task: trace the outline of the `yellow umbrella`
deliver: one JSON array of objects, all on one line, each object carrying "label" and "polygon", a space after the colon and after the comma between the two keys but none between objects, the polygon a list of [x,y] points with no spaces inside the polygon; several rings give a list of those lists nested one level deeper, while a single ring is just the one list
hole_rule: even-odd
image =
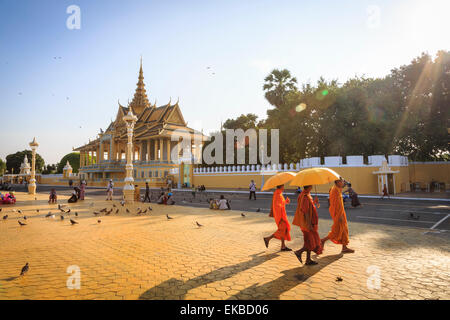
[{"label": "yellow umbrella", "polygon": [[315,185],[326,184],[340,179],[340,176],[334,171],[328,168],[319,167],[321,168],[313,168],[305,169],[297,173],[291,181],[290,185],[297,186]]},{"label": "yellow umbrella", "polygon": [[268,190],[277,187],[278,185],[282,185],[288,182],[294,178],[296,174],[297,173],[289,172],[282,172],[273,176],[267,180],[262,189],[262,191]]}]

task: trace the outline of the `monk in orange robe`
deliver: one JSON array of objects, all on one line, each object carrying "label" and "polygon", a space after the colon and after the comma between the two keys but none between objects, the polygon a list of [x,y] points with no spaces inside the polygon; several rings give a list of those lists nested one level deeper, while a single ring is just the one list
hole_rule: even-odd
[{"label": "monk in orange robe", "polygon": [[329,209],[330,214],[333,220],[333,224],[331,230],[326,238],[321,239],[322,247],[327,240],[331,240],[334,244],[342,244],[342,253],[352,253],[355,251],[347,247],[349,241],[349,237],[347,221],[344,206],[342,194],[342,190],[344,186],[344,180],[340,179],[335,181],[335,185],[331,189],[329,197],[330,204]]},{"label": "monk in orange robe", "polygon": [[307,257],[305,265],[315,265],[318,263],[311,259],[311,251],[315,252],[318,255],[322,253],[322,245],[320,237],[318,233],[318,215],[316,205],[319,207],[318,201],[313,199],[310,193],[312,186],[304,186],[302,191],[297,200],[298,204],[292,224],[300,227],[304,238],[304,244],[302,248],[294,252],[301,263],[303,263],[302,258],[302,254],[305,250],[307,253]]},{"label": "monk in orange robe", "polygon": [[285,199],[283,195],[284,185],[279,185],[273,195],[272,205],[272,209],[271,213],[273,216],[278,227],[278,229],[275,233],[268,237],[263,238],[266,246],[268,249],[269,241],[274,238],[281,240],[281,251],[293,251],[285,245],[285,241],[291,241],[290,232],[290,226],[288,221],[286,212],[285,205],[290,203],[290,199],[288,198]]}]

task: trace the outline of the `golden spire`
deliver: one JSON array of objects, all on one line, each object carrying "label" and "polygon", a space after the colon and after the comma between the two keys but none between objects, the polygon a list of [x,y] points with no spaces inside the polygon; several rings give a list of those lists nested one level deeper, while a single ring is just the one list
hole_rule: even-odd
[{"label": "golden spire", "polygon": [[140,63],[140,67],[137,86],[133,99],[129,105],[132,109],[134,114],[139,115],[145,108],[150,106],[146,92],[144,81],[142,62],[142,57],[141,55]]}]

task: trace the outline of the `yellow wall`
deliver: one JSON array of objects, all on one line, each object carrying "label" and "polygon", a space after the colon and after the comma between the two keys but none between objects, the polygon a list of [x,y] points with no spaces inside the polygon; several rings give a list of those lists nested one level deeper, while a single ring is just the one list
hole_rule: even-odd
[{"label": "yellow wall", "polygon": [[424,163],[413,163],[408,164],[410,179],[411,183],[419,182],[422,183],[429,183],[433,180],[437,182],[443,182],[450,185],[450,162],[440,162],[432,163],[434,162]]},{"label": "yellow wall", "polygon": [[[206,188],[219,188],[242,189],[247,190],[251,179],[253,179],[259,189],[261,186],[262,179],[260,174],[224,173],[212,173],[207,174],[194,174],[194,185],[205,185]],[[358,193],[363,194],[378,194],[378,188],[377,175],[373,174],[374,171],[378,171],[379,167],[367,166],[363,167],[329,167],[335,171],[352,184],[352,188]],[[396,193],[409,191],[409,174],[408,167],[403,166],[401,167],[390,167],[394,171],[401,171],[395,174]],[[333,184],[326,185],[321,185],[316,187],[318,193],[327,193]],[[265,175],[265,181],[271,177],[271,175]],[[286,189],[294,189],[297,187],[287,186]]]}]

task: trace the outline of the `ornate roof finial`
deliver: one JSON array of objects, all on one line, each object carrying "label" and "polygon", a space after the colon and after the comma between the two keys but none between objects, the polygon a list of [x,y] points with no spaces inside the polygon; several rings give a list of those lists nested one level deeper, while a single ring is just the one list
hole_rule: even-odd
[{"label": "ornate roof finial", "polygon": [[150,106],[147,96],[144,81],[142,62],[142,56],[141,56],[139,73],[137,87],[132,101],[129,105],[133,110],[135,114],[140,114],[146,107]]}]

